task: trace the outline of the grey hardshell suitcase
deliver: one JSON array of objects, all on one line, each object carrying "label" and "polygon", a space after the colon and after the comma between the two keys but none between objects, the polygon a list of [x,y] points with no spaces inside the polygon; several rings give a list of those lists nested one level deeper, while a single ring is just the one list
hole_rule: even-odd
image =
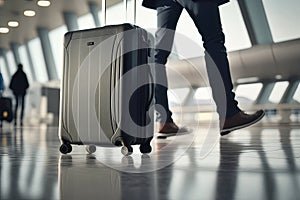
[{"label": "grey hardshell suitcase", "polygon": [[153,103],[153,80],[150,67],[148,63],[150,55],[149,45],[150,41],[149,33],[145,30],[137,26],[129,24],[121,24],[92,29],[69,32],[65,34],[64,43],[64,63],[60,103],[60,112],[59,135],[61,141],[60,152],[66,154],[72,151],[72,144],[82,145],[86,145],[86,149],[90,154],[96,151],[95,145],[104,146],[122,146],[121,152],[125,155],[130,155],[133,151],[131,145],[140,144],[140,149],[141,153],[151,153],[151,147],[150,143],[153,137],[153,114],[149,109]]}]

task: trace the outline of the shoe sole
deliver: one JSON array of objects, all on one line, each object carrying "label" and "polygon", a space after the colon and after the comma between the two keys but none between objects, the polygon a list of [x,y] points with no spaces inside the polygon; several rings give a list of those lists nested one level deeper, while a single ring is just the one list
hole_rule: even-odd
[{"label": "shoe sole", "polygon": [[181,128],[177,131],[179,132],[162,133],[157,132],[159,133],[157,133],[157,138],[160,139],[166,139],[168,137],[177,136],[186,135],[192,132],[193,130],[191,129]]},{"label": "shoe sole", "polygon": [[165,139],[169,137],[175,136],[178,134],[176,133],[158,133],[157,135],[157,139]]},{"label": "shoe sole", "polygon": [[227,135],[228,134],[233,131],[247,127],[252,125],[256,123],[262,119],[265,115],[264,111],[262,114],[263,115],[261,115],[255,120],[249,123],[238,126],[233,127],[221,130],[221,136]]}]

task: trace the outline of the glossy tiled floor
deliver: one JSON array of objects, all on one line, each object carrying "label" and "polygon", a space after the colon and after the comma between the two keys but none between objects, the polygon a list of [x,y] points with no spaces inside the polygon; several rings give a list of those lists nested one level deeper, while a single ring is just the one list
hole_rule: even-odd
[{"label": "glossy tiled floor", "polygon": [[161,200],[183,200],[216,199],[221,200],[246,199],[253,200],[272,199],[293,200],[300,199],[300,127],[290,126],[254,127],[234,132],[228,136],[220,138],[217,134],[217,130],[208,130],[208,128],[196,129],[190,134],[161,140],[154,140],[152,145],[154,150],[149,156],[141,156],[135,147],[133,156],[127,157],[121,156],[119,148],[107,148],[97,147],[96,154],[88,155],[83,147],[75,147],[72,153],[68,155],[61,155],[58,150],[60,144],[57,135],[57,128],[41,127],[35,128],[29,127],[12,129],[8,128],[3,129],[0,136],[0,143],[1,199],[100,199]]}]

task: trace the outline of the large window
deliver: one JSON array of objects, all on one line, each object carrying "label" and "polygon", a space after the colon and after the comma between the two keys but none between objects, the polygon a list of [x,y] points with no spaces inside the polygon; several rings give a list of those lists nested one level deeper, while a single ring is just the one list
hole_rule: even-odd
[{"label": "large window", "polygon": [[0,71],[2,74],[4,81],[4,82],[6,86],[7,87],[10,81],[10,76],[8,72],[7,71],[7,70],[4,59],[3,57],[0,57]]},{"label": "large window", "polygon": [[300,14],[300,1],[298,0],[263,0],[264,5],[266,13],[274,41],[277,42],[289,40],[297,38],[300,38],[300,26],[299,22]]},{"label": "large window", "polygon": [[48,77],[47,70],[46,72],[46,67],[42,50],[41,43],[39,38],[36,38],[28,42],[30,53],[32,56],[32,58],[34,69],[36,73],[37,81],[41,82],[45,82],[49,80]]},{"label": "large window", "polygon": [[85,29],[95,28],[95,23],[93,17],[91,13],[89,13],[87,14],[82,16],[78,18],[78,25],[80,30]]},{"label": "large window", "polygon": [[7,58],[10,71],[12,74],[15,73],[15,72],[17,68],[16,64],[12,51],[8,51],[6,54],[6,56]]},{"label": "large window", "polygon": [[63,60],[64,46],[63,48],[64,40],[64,35],[67,31],[67,27],[64,25],[49,32],[49,38],[53,54],[54,58],[55,64],[57,71],[59,79],[61,79],[62,73],[63,64]]},{"label": "large window", "polygon": [[123,22],[125,22],[125,10],[123,4],[124,3],[119,3],[107,8],[106,17],[106,22],[108,25],[113,24],[119,24]]},{"label": "large window", "polygon": [[279,103],[279,102],[281,99],[285,91],[289,84],[288,81],[283,81],[279,82],[276,82],[274,87],[270,95],[269,100],[272,103]]},{"label": "large window", "polygon": [[[128,0],[127,3],[127,9],[125,12],[125,6],[123,1],[121,1],[111,6],[107,7],[106,14],[106,25],[118,24],[125,23],[134,23],[134,7],[136,7],[136,20],[135,24],[144,28],[150,28],[152,32],[156,27],[156,11],[151,9],[146,8],[142,6],[142,0],[136,0],[136,5],[134,5],[134,1],[130,0]],[[102,20],[102,13],[100,10],[98,14],[100,20],[101,18]]]},{"label": "large window", "polygon": [[[232,51],[251,47],[251,43],[238,5],[237,1],[232,1],[220,7],[221,18],[224,32],[226,36],[226,45],[228,51]],[[182,13],[178,22],[175,39],[174,45],[175,55],[181,59],[196,57],[204,55],[204,52],[202,39],[193,21],[187,12],[184,9]],[[141,0],[137,0],[137,24],[141,26],[151,27],[156,28],[156,11],[144,8],[141,5]]]},{"label": "large window", "polygon": [[174,106],[182,104],[185,99],[187,96],[189,92],[189,88],[178,88],[176,89],[172,89],[168,90],[168,98],[170,106]]},{"label": "large window", "polygon": [[23,45],[19,47],[18,52],[19,50],[20,60],[23,65],[23,69],[26,74],[29,81],[30,82],[32,82],[32,75],[30,66],[27,53],[25,45]]},{"label": "large window", "polygon": [[239,103],[246,105],[252,104],[257,98],[262,88],[262,83],[255,83],[251,84],[244,84],[238,85],[235,92],[238,100],[239,100]]},{"label": "large window", "polygon": [[213,98],[212,95],[211,87],[201,87],[197,89],[195,95],[195,99],[205,101],[211,100]]},{"label": "large window", "polygon": [[[251,43],[248,35],[247,30],[242,17],[237,1],[232,1],[224,5],[220,6],[220,12],[223,30],[226,37],[225,45],[228,51],[232,51],[251,47]],[[175,47],[176,51],[180,54],[179,57],[182,58],[188,58],[202,56],[204,52],[202,39],[192,20],[186,11],[184,10],[179,20],[177,27],[177,32],[181,34],[181,38],[183,34],[186,38],[184,41],[180,40],[176,40],[179,37],[175,37]]]},{"label": "large window", "polygon": [[[129,22],[133,23],[134,22],[129,20],[132,19],[131,13],[130,12],[132,5],[131,1],[128,1],[127,4],[127,13],[126,11],[127,16],[125,16],[125,8],[123,2],[123,1],[113,5],[106,8],[106,25],[120,24],[125,22]],[[104,25],[102,19],[102,11],[99,11],[98,15],[100,19],[101,25],[102,26]],[[127,17],[127,21],[126,19]]]},{"label": "large window", "polygon": [[299,84],[293,96],[293,100],[298,101],[296,102],[300,103],[300,84]]},{"label": "large window", "polygon": [[153,33],[157,26],[156,11],[156,10],[146,8],[142,6],[142,0],[137,0],[136,10],[136,23],[137,25],[147,29],[148,28]]},{"label": "large window", "polygon": [[230,1],[230,2],[221,6],[220,5],[221,22],[222,20],[223,29],[226,39],[225,43],[228,50],[229,51],[231,51],[243,49],[251,47],[251,43],[250,40],[240,9],[237,1]]},{"label": "large window", "polygon": [[[232,1],[220,7],[221,16],[223,25],[224,32],[226,36],[226,46],[229,52],[230,51],[251,47],[251,43],[239,8],[237,1]],[[182,59],[196,57],[204,55],[203,43],[200,35],[191,18],[185,10],[184,10],[179,20],[177,28],[177,33],[175,40],[173,52],[177,55],[172,55]],[[134,1],[127,0],[127,10],[126,14],[123,1],[107,8],[106,15],[106,25],[128,22],[133,23],[134,21]],[[155,32],[157,19],[155,10],[144,8],[142,5],[142,0],[136,0],[136,24],[142,27],[150,29],[153,34]],[[101,10],[99,13],[99,17],[101,20]]]},{"label": "large window", "polygon": [[185,10],[183,10],[178,22],[174,42],[173,53],[175,53],[174,57],[177,57],[181,59],[185,59],[189,58],[202,56],[204,55],[204,51],[202,39],[200,35],[191,18]]}]

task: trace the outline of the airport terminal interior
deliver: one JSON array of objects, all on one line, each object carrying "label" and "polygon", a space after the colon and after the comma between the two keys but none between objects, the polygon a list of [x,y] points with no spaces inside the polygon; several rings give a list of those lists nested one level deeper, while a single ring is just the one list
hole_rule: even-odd
[{"label": "airport terminal interior", "polygon": [[[156,28],[156,11],[141,6],[143,0],[0,0],[0,71],[3,77],[5,88],[1,96],[12,99],[12,109],[16,103],[12,92],[9,88],[11,78],[17,69],[17,64],[22,63],[29,82],[25,100],[24,121],[16,123],[4,121],[0,130],[0,200],[31,199],[59,199],[148,200],[241,200],[295,200],[300,199],[300,28],[300,0],[233,0],[219,7],[223,27],[234,89],[239,106],[249,114],[262,108],[265,112],[264,118],[253,126],[234,131],[225,136],[220,136],[218,116],[207,76],[204,58],[203,42],[187,12],[183,11],[178,23],[172,51],[167,64],[169,104],[176,124],[187,129],[186,132],[164,138],[159,137],[154,123],[154,136],[151,143],[152,152],[148,154],[140,153],[139,146],[134,145],[132,155],[122,155],[120,146],[95,145],[90,142],[72,146],[72,151],[65,154],[60,152],[61,144],[60,136],[62,120],[61,100],[67,49],[64,40],[67,32],[89,29],[117,24],[132,23],[145,29],[154,36]],[[88,57],[78,57],[79,64],[86,62]],[[86,137],[92,128],[88,127],[81,137]]]}]

